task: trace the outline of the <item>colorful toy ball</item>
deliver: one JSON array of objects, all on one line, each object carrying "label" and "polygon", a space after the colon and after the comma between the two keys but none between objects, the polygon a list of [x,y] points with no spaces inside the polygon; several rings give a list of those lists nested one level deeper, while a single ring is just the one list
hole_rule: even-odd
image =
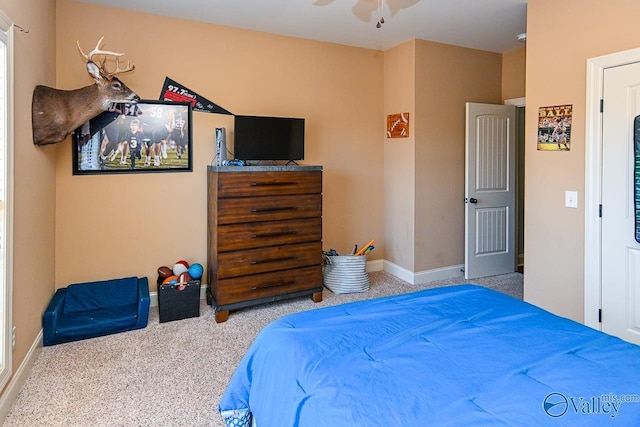
[{"label": "colorful toy ball", "polygon": [[174,265],[172,270],[174,275],[178,276],[182,273],[188,271],[188,267],[183,264],[184,263],[179,262]]},{"label": "colorful toy ball", "polygon": [[185,283],[189,282],[193,280],[188,271],[185,271],[178,276],[179,282],[180,283]]},{"label": "colorful toy ball", "polygon": [[188,269],[189,267],[189,263],[187,261],[183,260],[179,260],[178,262],[177,260],[177,263],[182,264]]},{"label": "colorful toy ball", "polygon": [[165,278],[173,274],[171,269],[169,267],[165,266],[160,266],[157,271],[159,277],[164,279]]},{"label": "colorful toy ball", "polygon": [[198,263],[194,263],[189,267],[188,271],[190,275],[194,280],[198,280],[202,277],[203,273],[203,266]]},{"label": "colorful toy ball", "polygon": [[178,276],[174,275],[172,275],[167,277],[163,280],[162,285],[169,285],[173,284],[178,283]]}]

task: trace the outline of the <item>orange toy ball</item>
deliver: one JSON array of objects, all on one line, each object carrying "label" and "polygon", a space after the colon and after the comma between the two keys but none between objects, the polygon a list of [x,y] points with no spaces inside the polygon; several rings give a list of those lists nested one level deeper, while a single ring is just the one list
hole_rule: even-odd
[{"label": "orange toy ball", "polygon": [[157,271],[159,277],[164,279],[165,278],[171,275],[172,275],[172,271],[169,267],[165,266],[160,266]]},{"label": "orange toy ball", "polygon": [[178,276],[172,275],[170,275],[163,280],[162,284],[164,285],[178,282]]}]

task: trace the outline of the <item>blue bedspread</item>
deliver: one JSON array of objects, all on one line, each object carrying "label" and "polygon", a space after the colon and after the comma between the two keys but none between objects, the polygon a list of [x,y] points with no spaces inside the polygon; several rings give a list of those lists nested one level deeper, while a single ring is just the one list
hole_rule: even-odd
[{"label": "blue bedspread", "polygon": [[584,426],[593,425],[640,426],[640,347],[552,314],[504,294],[473,285],[459,285],[364,301],[288,315],[268,325],[258,336],[236,370],[218,407],[229,427],[254,417],[257,427],[396,426]]}]

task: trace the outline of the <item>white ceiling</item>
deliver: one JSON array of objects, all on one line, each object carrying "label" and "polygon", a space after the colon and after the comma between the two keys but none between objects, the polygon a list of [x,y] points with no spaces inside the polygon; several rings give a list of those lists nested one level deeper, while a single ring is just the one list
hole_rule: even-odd
[{"label": "white ceiling", "polygon": [[83,2],[234,27],[379,50],[386,50],[414,38],[502,53],[521,47],[523,43],[517,40],[517,35],[526,32],[526,0],[384,0],[383,17],[385,22],[377,29],[376,24],[380,18],[379,5],[383,0],[77,0]]}]

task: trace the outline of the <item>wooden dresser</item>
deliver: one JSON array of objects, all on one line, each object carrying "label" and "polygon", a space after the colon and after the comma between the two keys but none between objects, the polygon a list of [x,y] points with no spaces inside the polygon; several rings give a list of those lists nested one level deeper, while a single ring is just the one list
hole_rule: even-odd
[{"label": "wooden dresser", "polygon": [[210,166],[208,170],[208,274],[207,303],[214,306],[216,323],[226,321],[231,310],[292,297],[311,295],[315,302],[322,301],[322,166],[226,166],[222,167]]}]

